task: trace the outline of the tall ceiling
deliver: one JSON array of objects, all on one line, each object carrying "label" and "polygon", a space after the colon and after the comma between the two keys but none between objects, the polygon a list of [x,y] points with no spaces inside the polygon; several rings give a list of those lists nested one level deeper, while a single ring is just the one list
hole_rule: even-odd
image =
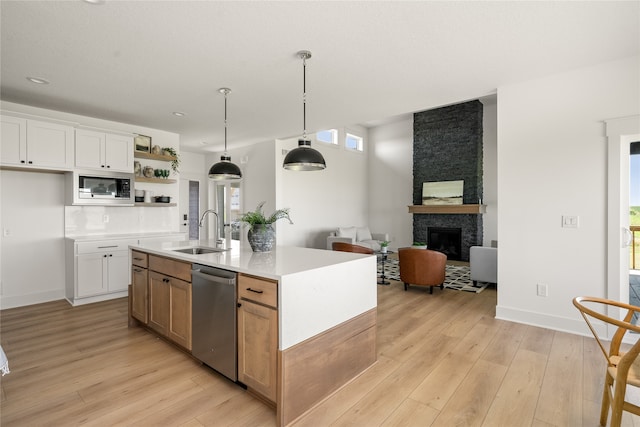
[{"label": "tall ceiling", "polygon": [[[313,52],[307,63],[307,130],[312,131],[330,127],[380,122],[392,117],[494,94],[500,86],[585,66],[640,54],[640,1],[495,2],[483,1],[182,1],[105,0],[102,5],[80,0],[0,1],[1,60],[0,97],[6,101],[165,130],[181,134],[181,148],[190,151],[221,151],[224,138],[224,99],[217,89],[231,87],[228,102],[228,143],[231,147],[302,134],[302,61],[295,53],[304,49]],[[29,76],[46,79],[51,83],[39,86],[25,79]],[[182,118],[172,115],[176,111],[187,114]]]}]

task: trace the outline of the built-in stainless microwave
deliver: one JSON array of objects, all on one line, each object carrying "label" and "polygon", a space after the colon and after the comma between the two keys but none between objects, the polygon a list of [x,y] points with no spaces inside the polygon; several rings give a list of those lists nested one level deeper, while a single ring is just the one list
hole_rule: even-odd
[{"label": "built-in stainless microwave", "polygon": [[67,188],[71,190],[71,196],[68,201],[73,205],[123,205],[134,206],[134,194],[133,190],[134,180],[134,173],[125,173],[101,171],[83,171],[77,170],[67,175]]}]

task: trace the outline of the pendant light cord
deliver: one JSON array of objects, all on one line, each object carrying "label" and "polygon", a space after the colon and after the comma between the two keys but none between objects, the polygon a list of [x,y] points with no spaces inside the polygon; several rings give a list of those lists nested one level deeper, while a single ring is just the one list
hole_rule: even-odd
[{"label": "pendant light cord", "polygon": [[227,153],[227,97],[228,91],[224,91],[224,100],[225,98],[224,107],[224,139],[225,145],[224,152],[226,157]]},{"label": "pendant light cord", "polygon": [[303,56],[303,140],[307,140],[306,125],[306,56]]}]

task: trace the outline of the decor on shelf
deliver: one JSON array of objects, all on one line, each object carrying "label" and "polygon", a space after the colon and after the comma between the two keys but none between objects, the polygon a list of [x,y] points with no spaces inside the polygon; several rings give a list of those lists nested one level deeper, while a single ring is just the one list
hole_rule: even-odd
[{"label": "decor on shelf", "polygon": [[149,153],[151,153],[151,144],[152,138],[148,136],[142,135],[136,135],[134,138],[134,143],[135,151]]},{"label": "decor on shelf", "polygon": [[417,249],[427,249],[427,244],[423,242],[413,242],[412,247],[412,248]]},{"label": "decor on shelf", "polygon": [[176,150],[172,147],[165,147],[161,150],[165,155],[169,155],[175,158],[171,161],[171,168],[175,173],[179,173],[179,169],[180,161],[179,155]]},{"label": "decor on shelf", "polygon": [[145,166],[143,170],[143,173],[144,177],[149,178],[150,178],[154,177],[155,173],[155,171],[153,167],[149,166]]},{"label": "decor on shelf", "polygon": [[228,94],[231,90],[228,88],[220,88],[218,91],[224,95],[224,153],[221,157],[221,161],[215,164],[210,168],[208,176],[213,180],[235,180],[243,178],[239,167],[235,164],[231,162],[231,158],[227,153],[227,98]]},{"label": "decor on shelf", "polygon": [[289,214],[289,208],[279,209],[275,211],[268,217],[264,215],[262,208],[265,202],[259,203],[255,211],[245,212],[238,217],[237,221],[249,224],[250,228],[247,236],[251,247],[254,252],[267,252],[271,251],[275,242],[275,231],[273,227],[273,223],[280,219],[286,219],[292,224]]},{"label": "decor on shelf", "polygon": [[283,167],[286,169],[296,171],[311,171],[322,170],[326,168],[326,163],[324,158],[321,153],[311,147],[311,141],[307,139],[306,128],[306,60],[311,58],[311,52],[304,50],[298,52],[298,56],[303,60],[303,136],[298,142],[298,147],[288,152],[284,160]]},{"label": "decor on shelf", "polygon": [[454,181],[423,182],[422,205],[461,205],[463,202],[463,192],[464,180],[456,180]]},{"label": "decor on shelf", "polygon": [[385,240],[380,242],[380,248],[381,246],[380,252],[385,253],[387,253],[389,243],[391,242]]}]

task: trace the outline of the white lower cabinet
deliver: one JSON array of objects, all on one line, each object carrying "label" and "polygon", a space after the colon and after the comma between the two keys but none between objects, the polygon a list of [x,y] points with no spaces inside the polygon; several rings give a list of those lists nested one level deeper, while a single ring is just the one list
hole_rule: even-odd
[{"label": "white lower cabinet", "polygon": [[77,295],[79,298],[107,293],[127,290],[128,281],[128,251],[119,251],[78,255],[77,258]]},{"label": "white lower cabinet", "polygon": [[66,297],[72,305],[77,305],[126,296],[130,278],[130,268],[129,245],[138,244],[138,239],[122,239],[85,242],[76,242],[72,240],[67,240],[67,276]]}]

